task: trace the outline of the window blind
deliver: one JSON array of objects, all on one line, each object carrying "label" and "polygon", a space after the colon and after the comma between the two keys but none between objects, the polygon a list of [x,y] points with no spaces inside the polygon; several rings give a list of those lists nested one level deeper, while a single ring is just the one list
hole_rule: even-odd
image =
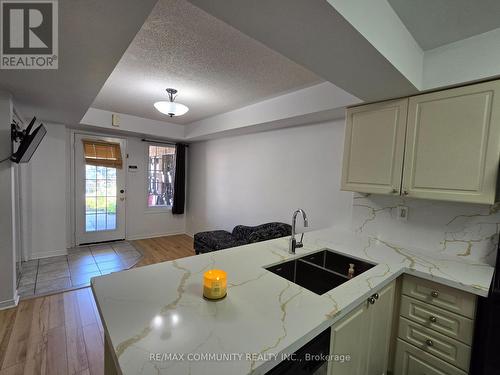
[{"label": "window blind", "polygon": [[123,164],[120,144],[102,141],[88,140],[82,140],[83,144],[85,163],[91,165],[109,167],[113,168],[122,169]]}]

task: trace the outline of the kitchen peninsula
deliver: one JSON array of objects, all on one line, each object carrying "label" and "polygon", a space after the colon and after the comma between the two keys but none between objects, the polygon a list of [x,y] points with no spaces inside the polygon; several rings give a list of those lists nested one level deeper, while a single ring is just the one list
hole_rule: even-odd
[{"label": "kitchen peninsula", "polygon": [[[92,288],[105,329],[106,345],[106,366],[108,373],[135,374],[181,373],[190,374],[264,374],[279,362],[284,354],[291,354],[362,304],[371,296],[405,273],[470,296],[487,296],[494,269],[490,265],[461,257],[432,253],[388,243],[374,238],[332,228],[306,233],[303,247],[293,256],[288,253],[288,238],[282,238],[134,269],[93,279]],[[326,248],[374,264],[372,268],[322,295],[316,294],[263,268]],[[203,273],[210,269],[226,270],[228,277],[228,296],[224,299],[213,303],[202,298]],[[233,355],[231,358],[202,356],[207,353]]]}]

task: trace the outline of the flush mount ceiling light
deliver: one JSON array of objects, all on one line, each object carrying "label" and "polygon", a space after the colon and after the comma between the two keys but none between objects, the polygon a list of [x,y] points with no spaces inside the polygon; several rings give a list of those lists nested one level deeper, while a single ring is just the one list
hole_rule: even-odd
[{"label": "flush mount ceiling light", "polygon": [[172,88],[166,88],[169,97],[169,101],[161,101],[154,103],[154,107],[161,113],[169,115],[170,117],[183,115],[188,112],[189,108],[184,105],[179,103],[175,103],[174,101],[176,97],[177,90]]}]

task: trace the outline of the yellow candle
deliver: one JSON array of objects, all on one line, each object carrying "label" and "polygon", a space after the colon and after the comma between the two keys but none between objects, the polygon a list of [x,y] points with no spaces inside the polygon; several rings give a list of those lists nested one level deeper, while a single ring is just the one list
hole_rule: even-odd
[{"label": "yellow candle", "polygon": [[226,272],[222,270],[210,270],[204,273],[203,294],[205,298],[214,300],[224,298],[227,292],[227,276]]}]

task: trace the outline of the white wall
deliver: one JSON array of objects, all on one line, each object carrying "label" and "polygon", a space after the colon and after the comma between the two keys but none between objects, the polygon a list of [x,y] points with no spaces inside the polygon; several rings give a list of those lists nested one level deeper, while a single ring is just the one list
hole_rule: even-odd
[{"label": "white wall", "polygon": [[340,192],[340,182],[344,132],[344,120],[208,141],[191,144],[189,150],[188,186],[187,197],[187,233],[192,234],[202,230],[221,229],[231,230],[237,224],[255,225],[269,221],[290,222],[292,213],[296,208],[302,208],[307,212],[311,229],[316,229],[333,225],[349,225],[351,215],[352,193]]},{"label": "white wall", "polygon": [[[153,136],[176,140],[184,139],[185,133],[185,127],[182,125],[172,123],[165,121],[159,121],[120,113],[116,113],[90,107],[80,122],[80,124],[90,126],[101,128],[114,131],[118,130],[138,134],[148,134],[149,136]],[[115,114],[119,116],[120,122],[118,127],[112,126],[112,115]]]},{"label": "white wall", "polygon": [[423,86],[424,89],[430,89],[488,78],[497,77],[500,73],[498,62],[500,58],[500,28],[436,48],[425,52]]},{"label": "white wall", "polygon": [[[0,309],[12,306],[16,304],[15,281],[15,213],[13,209],[14,198],[13,183],[14,183],[12,162],[8,161],[0,163]],[[10,128],[12,108],[12,103],[9,94],[0,93],[0,160],[7,157],[11,154]]]},{"label": "white wall", "polygon": [[129,155],[127,162],[128,165],[137,165],[138,168],[136,172],[127,172],[127,233],[127,239],[132,239],[145,238],[185,232],[185,215],[172,215],[171,209],[148,209],[146,197],[147,179],[147,143],[143,142],[137,138],[128,138],[127,145],[127,151]]},{"label": "white wall", "polygon": [[69,180],[67,173],[67,146],[66,128],[62,125],[44,123],[47,133],[27,167],[27,171],[23,175],[24,190],[28,196],[23,197],[26,209],[26,214],[25,241],[25,245],[29,258],[33,259],[65,254],[67,245],[67,187]]}]

